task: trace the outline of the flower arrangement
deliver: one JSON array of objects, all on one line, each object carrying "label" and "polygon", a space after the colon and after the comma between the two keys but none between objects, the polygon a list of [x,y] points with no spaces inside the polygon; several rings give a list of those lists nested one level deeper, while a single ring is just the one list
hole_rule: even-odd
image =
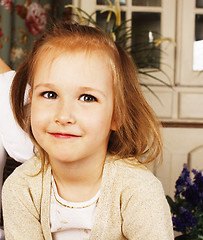
[{"label": "flower arrangement", "polygon": [[186,164],[185,164],[181,173],[176,183],[175,188],[176,189],[174,199],[173,201],[168,195],[167,199],[170,206],[172,214],[172,218],[174,230],[183,234],[175,238],[177,240],[198,240],[203,239],[203,176],[202,171],[193,170],[191,171],[193,176],[191,179],[191,174]]}]

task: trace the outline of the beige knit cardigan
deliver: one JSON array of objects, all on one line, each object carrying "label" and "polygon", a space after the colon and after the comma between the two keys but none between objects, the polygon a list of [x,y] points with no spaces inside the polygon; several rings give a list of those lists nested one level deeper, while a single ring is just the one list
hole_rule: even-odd
[{"label": "beige knit cardigan", "polygon": [[[100,196],[90,240],[119,240],[123,239],[150,240],[170,240],[174,239],[170,211],[161,184],[155,176],[148,170],[144,167],[140,166],[133,167],[121,160],[114,160],[109,156],[104,166]],[[51,166],[46,162],[44,172],[34,176],[39,170],[41,166],[39,158],[33,157],[15,170],[7,179],[3,187],[3,210],[4,224],[6,240],[40,240],[42,239],[51,240],[50,223],[49,217],[51,185]]]}]

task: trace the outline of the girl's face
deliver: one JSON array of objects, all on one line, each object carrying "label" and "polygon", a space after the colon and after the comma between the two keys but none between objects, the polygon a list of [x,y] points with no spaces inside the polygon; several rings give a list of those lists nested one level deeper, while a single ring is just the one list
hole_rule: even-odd
[{"label": "girl's face", "polygon": [[115,129],[113,117],[113,98],[114,100],[112,73],[107,55],[103,52],[95,52],[88,55],[82,52],[68,53],[58,56],[51,64],[46,56],[42,58],[37,65],[32,92],[30,93],[31,101],[31,125],[33,134],[36,140],[39,144],[48,154],[51,162],[56,161],[65,162],[69,163],[87,160],[104,160],[106,154],[110,131]]}]

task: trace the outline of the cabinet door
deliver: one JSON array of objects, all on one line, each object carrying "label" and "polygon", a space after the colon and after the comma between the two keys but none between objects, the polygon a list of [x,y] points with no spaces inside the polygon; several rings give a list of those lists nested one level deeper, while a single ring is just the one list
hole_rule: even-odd
[{"label": "cabinet door", "polygon": [[177,35],[177,62],[176,69],[177,67],[176,76],[176,84],[184,86],[203,86],[203,0],[177,0],[178,8],[178,13],[177,17],[178,22]]},{"label": "cabinet door", "polygon": [[[129,44],[138,46],[133,51],[132,55],[138,57],[134,60],[144,60],[139,62],[138,65],[139,69],[144,68],[143,71],[148,73],[145,75],[141,74],[140,76],[142,83],[146,83],[148,85],[163,85],[158,81],[154,79],[158,78],[171,85],[174,81],[174,51],[175,47],[174,42],[175,36],[175,6],[176,8],[175,0],[120,0],[121,12],[122,21],[131,20],[126,23],[128,27],[131,27],[132,31],[132,36],[127,43]],[[105,14],[100,14],[100,10],[107,8],[107,0],[83,0],[81,3],[81,8],[90,14],[97,11],[95,18],[101,22],[106,20]],[[153,40],[166,38],[157,48],[153,43]],[[151,74],[155,78],[152,78],[147,76],[147,74]],[[166,39],[173,39],[173,43],[172,43]],[[149,64],[141,64],[144,62],[149,62]],[[113,4],[116,1],[110,0]],[[157,72],[157,68],[162,70]],[[145,49],[143,52],[143,46]]]},{"label": "cabinet door", "polygon": [[163,131],[164,149],[164,153],[163,164],[156,170],[155,174],[161,181],[164,187],[165,193],[173,198],[175,190],[175,183],[179,176],[185,163],[189,166],[189,169],[196,169],[200,170],[203,169],[203,128],[164,128]]}]

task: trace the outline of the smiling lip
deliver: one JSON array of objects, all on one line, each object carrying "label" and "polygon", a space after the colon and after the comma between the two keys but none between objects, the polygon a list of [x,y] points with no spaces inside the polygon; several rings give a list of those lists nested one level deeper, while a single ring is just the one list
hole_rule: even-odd
[{"label": "smiling lip", "polygon": [[60,139],[64,139],[77,138],[81,136],[71,134],[57,133],[51,133],[49,134],[56,138]]}]

